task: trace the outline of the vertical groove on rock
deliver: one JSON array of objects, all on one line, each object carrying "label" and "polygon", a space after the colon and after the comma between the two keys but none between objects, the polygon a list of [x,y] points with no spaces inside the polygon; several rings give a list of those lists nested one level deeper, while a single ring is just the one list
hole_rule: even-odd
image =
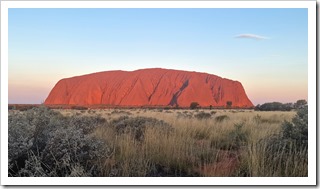
[{"label": "vertical groove on rock", "polygon": [[105,83],[103,88],[100,88],[102,93],[101,96],[100,100],[100,104],[103,104],[103,98],[106,91],[107,85],[107,83]]},{"label": "vertical groove on rock", "polygon": [[155,93],[156,92],[159,85],[163,78],[167,72],[166,72],[160,76],[159,80],[154,88],[153,92],[151,94],[148,98],[148,101],[149,103],[152,97]]},{"label": "vertical groove on rock", "polygon": [[133,81],[130,86],[122,96],[121,98],[120,96],[119,106],[121,104],[124,99],[124,98],[128,96],[128,94],[130,94],[136,84],[138,80],[138,77],[135,77]]},{"label": "vertical groove on rock", "polygon": [[177,102],[178,99],[184,89],[188,86],[189,82],[189,80],[186,80],[180,88],[179,91],[176,92],[173,96],[169,104],[167,105],[174,106],[179,106],[179,104]]}]

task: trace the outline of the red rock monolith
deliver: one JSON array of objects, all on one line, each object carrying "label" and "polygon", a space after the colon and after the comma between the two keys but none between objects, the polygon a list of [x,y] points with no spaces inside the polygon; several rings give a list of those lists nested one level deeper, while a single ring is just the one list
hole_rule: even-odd
[{"label": "red rock monolith", "polygon": [[231,80],[214,75],[205,73],[155,68],[150,69],[144,69],[133,71],[108,71],[62,79],[56,84],[45,101],[45,105],[104,105],[132,107],[149,106],[170,106],[189,107],[191,102],[198,102],[201,107],[226,107],[227,101],[232,101],[232,107],[245,108],[253,107],[252,103],[247,96],[241,82]]}]

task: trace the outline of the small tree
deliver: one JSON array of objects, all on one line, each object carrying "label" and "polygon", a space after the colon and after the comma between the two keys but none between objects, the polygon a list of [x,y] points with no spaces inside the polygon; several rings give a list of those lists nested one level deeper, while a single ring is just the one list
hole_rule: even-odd
[{"label": "small tree", "polygon": [[294,104],[294,106],[297,110],[298,109],[304,107],[306,104],[307,106],[307,101],[303,99],[299,100]]},{"label": "small tree", "polygon": [[191,102],[190,107],[190,109],[194,109],[198,108],[199,104],[198,102]]},{"label": "small tree", "polygon": [[212,105],[209,106],[210,110],[212,109]]},{"label": "small tree", "polygon": [[228,101],[226,102],[227,108],[231,108],[232,104],[232,101]]}]

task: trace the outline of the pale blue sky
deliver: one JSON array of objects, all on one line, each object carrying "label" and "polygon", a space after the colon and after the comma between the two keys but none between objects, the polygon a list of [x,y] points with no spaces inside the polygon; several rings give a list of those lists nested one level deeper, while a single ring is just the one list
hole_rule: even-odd
[{"label": "pale blue sky", "polygon": [[9,9],[9,103],[39,103],[43,102],[57,81],[63,78],[95,72],[114,70],[132,70],[157,67],[204,72],[239,81],[243,84],[247,94],[254,104],[273,101],[292,102],[298,99],[307,99],[308,36],[307,25],[308,27],[307,9],[213,9],[208,9]]}]

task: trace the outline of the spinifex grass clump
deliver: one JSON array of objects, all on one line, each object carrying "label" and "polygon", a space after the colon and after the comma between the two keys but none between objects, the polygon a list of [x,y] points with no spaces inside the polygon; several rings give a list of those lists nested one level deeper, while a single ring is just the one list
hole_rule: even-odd
[{"label": "spinifex grass clump", "polygon": [[142,117],[134,117],[122,116],[117,119],[116,119],[111,122],[111,126],[113,126],[117,132],[118,134],[122,134],[126,133],[126,134],[130,133],[137,140],[143,140],[146,127],[150,127],[157,128],[159,132],[168,132],[172,130],[172,126],[167,123],[161,120],[158,120],[154,118]]},{"label": "spinifex grass clump", "polygon": [[200,120],[203,119],[207,119],[211,118],[211,114],[209,113],[204,112],[200,112],[196,114],[195,117],[196,118]]},{"label": "spinifex grass clump", "polygon": [[246,125],[242,122],[240,123],[235,123],[233,127],[235,127],[233,129],[228,132],[224,133],[222,138],[219,140],[218,141],[214,140],[213,139],[212,144],[215,144],[217,148],[221,149],[222,150],[238,150],[242,147],[247,145],[247,142],[249,133],[243,128]]},{"label": "spinifex grass clump", "polygon": [[185,111],[183,112],[177,112],[177,118],[182,119],[192,119],[193,117],[193,116],[192,112]]},{"label": "spinifex grass clump", "polygon": [[[24,113],[17,112],[9,114],[9,170],[9,176],[98,176],[100,171],[98,165],[99,160],[107,155],[110,150],[106,144],[91,135],[92,125],[96,127],[103,123],[103,120],[99,118],[83,117],[79,118],[69,117],[64,117],[60,114],[44,107],[29,109]],[[87,124],[85,126],[80,124]]]},{"label": "spinifex grass clump", "polygon": [[230,118],[226,115],[221,115],[216,117],[215,116],[215,120],[218,122],[221,122],[225,120],[229,120]]}]

